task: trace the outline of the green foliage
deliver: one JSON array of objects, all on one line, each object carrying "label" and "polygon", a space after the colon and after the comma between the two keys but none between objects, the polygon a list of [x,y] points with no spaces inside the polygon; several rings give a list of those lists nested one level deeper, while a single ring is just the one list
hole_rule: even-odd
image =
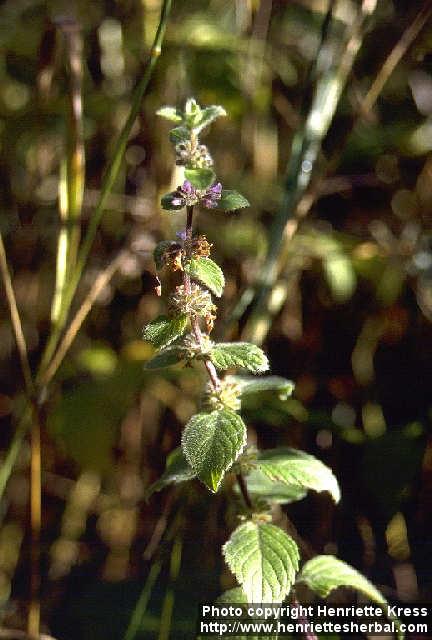
[{"label": "green foliage", "polygon": [[161,205],[164,210],[171,211],[176,211],[180,210],[185,206],[182,204],[173,204],[173,200],[174,201],[176,196],[174,192],[172,192],[165,194],[161,199]]},{"label": "green foliage", "polygon": [[170,131],[170,140],[175,144],[182,142],[188,141],[190,137],[190,132],[188,128],[183,126],[178,126],[180,127],[176,127]]},{"label": "green foliage", "polygon": [[[331,555],[319,555],[306,562],[297,579],[300,582],[305,582],[309,588],[323,598],[327,597],[333,590],[341,586],[351,588],[360,592],[372,601],[380,605],[387,605],[387,601],[378,589],[366,578],[353,567]],[[404,638],[404,634],[399,630],[398,636],[401,640]],[[391,617],[398,624],[399,622],[397,618]]]},{"label": "green foliage", "polygon": [[181,447],[178,447],[169,454],[166,461],[166,467],[164,472],[160,478],[147,488],[144,498],[149,499],[152,494],[163,489],[168,485],[182,483],[195,477],[195,474],[185,458]]},{"label": "green foliage", "polygon": [[192,258],[185,266],[185,270],[191,277],[193,279],[205,285],[212,293],[218,297],[222,296],[223,289],[225,285],[225,280],[224,275],[221,269],[214,261],[207,257],[201,257],[199,258]]},{"label": "green foliage", "polygon": [[317,491],[328,491],[336,503],[340,500],[340,491],[338,483],[331,469],[314,457],[300,450],[285,448],[278,448],[261,452],[258,457],[257,464],[258,468],[271,480],[277,483],[285,484],[288,487],[297,487],[301,489],[311,489]]},{"label": "green foliage", "polygon": [[221,210],[228,211],[233,211],[244,208],[251,206],[247,199],[235,190],[227,190],[223,189],[222,191],[220,200],[218,202],[217,208]]},{"label": "green foliage", "polygon": [[168,106],[164,106],[157,110],[156,114],[164,118],[173,122],[178,123],[182,122],[183,118],[181,113],[176,108]]},{"label": "green foliage", "polygon": [[182,438],[182,447],[185,457],[198,477],[212,492],[216,492],[226,472],[237,458],[245,446],[246,440],[246,427],[240,416],[228,409],[222,409],[207,413],[201,413],[192,417],[186,426]]},{"label": "green foliage", "polygon": [[200,168],[194,169],[185,169],[184,175],[186,180],[189,180],[194,187],[199,190],[205,190],[209,187],[215,182],[216,176],[214,172],[210,169]]},{"label": "green foliage", "polygon": [[184,350],[179,346],[175,345],[171,345],[171,346],[164,348],[158,352],[149,360],[144,365],[146,369],[159,369],[174,365],[179,363],[183,359],[185,354]]},{"label": "green foliage", "polygon": [[181,314],[172,317],[164,316],[160,316],[148,324],[143,331],[143,338],[157,347],[165,347],[181,336],[186,330],[188,323],[188,316],[185,314]]},{"label": "green foliage", "polygon": [[237,384],[240,388],[241,397],[271,391],[276,392],[281,400],[285,400],[290,396],[291,396],[295,386],[293,382],[282,377],[276,376],[255,377],[249,376],[236,376],[234,375],[226,377],[226,380]]},{"label": "green foliage", "polygon": [[211,360],[217,369],[222,370],[234,368],[246,369],[258,373],[268,370],[269,366],[267,357],[263,351],[257,346],[250,343],[240,342],[236,343],[220,343],[215,345],[210,353]]},{"label": "green foliage", "polygon": [[230,569],[234,574],[241,585],[250,603],[275,603],[282,602],[289,593],[297,572],[299,563],[299,554],[297,546],[293,539],[278,527],[271,524],[248,521],[237,528],[223,548],[224,557]]},{"label": "green foliage", "polygon": [[262,499],[266,501],[278,504],[287,504],[301,500],[307,495],[307,490],[299,485],[289,484],[271,479],[258,468],[255,468],[247,475],[246,480],[248,490],[251,496]]}]

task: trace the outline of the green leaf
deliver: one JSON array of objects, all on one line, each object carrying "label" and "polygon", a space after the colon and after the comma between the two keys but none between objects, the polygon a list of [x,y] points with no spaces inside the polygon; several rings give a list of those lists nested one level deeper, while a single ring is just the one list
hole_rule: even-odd
[{"label": "green leaf", "polygon": [[[323,598],[327,597],[333,590],[341,586],[355,589],[363,594],[372,601],[384,606],[384,611],[386,611],[387,600],[370,581],[354,568],[348,564],[331,555],[319,555],[306,562],[297,580],[306,583],[310,589]],[[399,629],[398,636],[402,640],[405,636],[400,629],[399,624],[399,620],[393,616],[389,616],[397,625]]]},{"label": "green leaf", "polygon": [[258,455],[257,466],[271,481],[284,484],[290,487],[297,487],[305,489],[311,489],[319,492],[324,491],[328,491],[337,503],[340,499],[340,489],[336,478],[330,468],[314,457],[300,450],[285,448],[279,448],[275,449],[263,451]]},{"label": "green leaf", "polygon": [[199,478],[212,492],[216,492],[225,474],[242,451],[246,443],[246,427],[239,415],[229,409],[224,409],[206,413],[201,413],[193,416],[185,427],[182,438],[182,449],[187,460]]},{"label": "green leaf", "polygon": [[149,360],[145,363],[144,368],[150,370],[163,368],[174,365],[180,362],[183,358],[184,354],[184,350],[178,346],[170,346],[163,349],[158,352]]},{"label": "green leaf", "polygon": [[220,267],[212,260],[206,257],[202,257],[200,258],[192,258],[185,266],[185,271],[190,275],[192,279],[196,280],[205,285],[212,293],[218,297],[221,297],[225,283],[224,275]]},{"label": "green leaf", "polygon": [[205,108],[201,111],[200,118],[196,120],[194,127],[195,133],[200,133],[203,129],[211,124],[217,118],[222,116],[226,116],[226,111],[222,106],[218,105],[212,105]]},{"label": "green leaf", "polygon": [[210,358],[217,369],[223,370],[231,368],[240,368],[247,369],[254,372],[262,372],[268,370],[269,366],[268,360],[264,352],[258,346],[248,343],[239,342],[237,343],[220,343],[215,345],[210,353]]},{"label": "green leaf", "polygon": [[217,202],[217,209],[228,211],[233,211],[251,206],[249,202],[246,198],[236,191],[232,190],[222,190],[221,197]]},{"label": "green leaf", "polygon": [[164,266],[163,257],[164,253],[171,247],[177,246],[175,247],[181,248],[179,244],[174,241],[165,240],[158,243],[155,248],[153,254],[154,261],[157,269],[160,270]]},{"label": "green leaf", "polygon": [[175,192],[170,192],[161,197],[161,205],[164,210],[175,211],[181,210],[186,205],[182,204],[173,204],[173,201],[179,198]]},{"label": "green leaf", "polygon": [[223,548],[224,557],[230,569],[234,574],[245,592],[249,603],[278,603],[283,601],[290,591],[299,565],[299,554],[297,546],[293,539],[278,527],[271,524],[248,521],[237,528]]},{"label": "green leaf", "polygon": [[194,98],[190,98],[186,101],[185,108],[185,119],[189,127],[192,128],[198,123],[201,117],[202,111],[200,106]]},{"label": "green leaf", "polygon": [[184,174],[186,180],[189,180],[194,187],[199,190],[205,190],[213,184],[216,178],[215,173],[211,169],[205,168],[200,168],[198,169],[185,169]]},{"label": "green leaf", "polygon": [[152,494],[161,490],[171,484],[178,484],[192,479],[196,476],[184,456],[180,446],[169,454],[166,461],[165,471],[160,478],[146,489],[145,494],[145,498],[147,501]]},{"label": "green leaf", "polygon": [[246,480],[248,491],[251,495],[272,502],[279,504],[286,504],[298,501],[304,498],[307,494],[307,490],[299,486],[288,485],[270,480],[267,476],[258,469],[254,469],[246,476]]},{"label": "green leaf", "polygon": [[241,392],[241,397],[245,396],[270,391],[276,391],[280,400],[285,400],[292,395],[295,386],[293,382],[282,377],[276,376],[269,376],[256,378],[251,376],[236,376],[227,376],[226,380],[235,383],[240,386]]},{"label": "green leaf", "polygon": [[156,111],[156,115],[160,116],[170,121],[178,123],[182,122],[182,116],[180,112],[174,107],[168,106],[164,106]]},{"label": "green leaf", "polygon": [[144,329],[143,334],[143,338],[158,347],[162,347],[167,346],[185,332],[188,322],[188,317],[185,313],[174,317],[160,316],[149,323]]},{"label": "green leaf", "polygon": [[170,141],[174,144],[179,144],[177,143],[188,141],[190,138],[190,131],[187,127],[179,126],[172,129],[169,134]]}]

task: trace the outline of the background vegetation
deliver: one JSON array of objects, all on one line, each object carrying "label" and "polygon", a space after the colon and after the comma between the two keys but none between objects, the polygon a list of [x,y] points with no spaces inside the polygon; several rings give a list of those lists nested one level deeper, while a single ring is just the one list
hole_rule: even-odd
[{"label": "background vegetation", "polygon": [[[285,402],[275,399],[263,410],[260,401],[248,405],[250,439],[264,446],[288,445],[308,450],[330,465],[341,482],[342,502],[335,508],[325,495],[311,495],[286,509],[307,544],[318,552],[334,553],[364,572],[391,601],[426,601],[431,594],[432,452],[430,437],[432,330],[432,247],[430,227],[432,211],[432,76],[430,2],[380,0],[370,16],[374,2],[303,0],[191,0],[174,3],[162,52],[127,147],[125,159],[107,204],[73,308],[77,310],[96,281],[101,288],[56,377],[43,412],[42,436],[43,494],[41,564],[43,628],[60,640],[115,640],[124,636],[161,639],[193,637],[197,603],[212,599],[234,583],[218,551],[235,522],[222,492],[213,498],[198,482],[144,499],[145,490],[163,471],[166,455],[178,445],[182,426],[194,411],[199,372],[189,369],[159,373],[143,371],[152,348],[141,340],[142,326],[164,310],[163,298],[156,296],[152,251],[157,241],[172,236],[183,221],[159,208],[160,195],[178,185],[166,122],[154,115],[162,104],[181,105],[192,94],[203,104],[223,104],[229,115],[216,123],[208,137],[222,183],[247,195],[252,208],[228,215],[210,211],[199,215],[198,227],[214,245],[214,252],[228,279],[216,335],[265,342],[273,372],[296,381],[294,397]],[[32,370],[36,369],[50,330],[59,231],[67,229],[72,253],[98,202],[103,172],[115,139],[129,111],[132,92],[152,43],[161,8],[159,0],[40,3],[33,0],[5,0],[0,7],[0,223]],[[25,440],[7,484],[0,512],[0,620],[5,627],[26,628],[30,574],[29,473],[30,444]],[[5,461],[23,409],[24,384],[5,297],[0,322],[2,448]],[[77,157],[83,137],[86,187],[81,211],[79,171],[63,159]],[[69,218],[61,218],[61,196],[69,170]],[[82,89],[83,119],[69,107]]]}]

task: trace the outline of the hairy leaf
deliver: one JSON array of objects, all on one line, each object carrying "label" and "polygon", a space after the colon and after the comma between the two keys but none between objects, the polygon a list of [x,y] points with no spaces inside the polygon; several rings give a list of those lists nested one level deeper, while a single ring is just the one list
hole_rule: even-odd
[{"label": "hairy leaf", "polygon": [[257,346],[253,344],[244,342],[236,343],[220,343],[215,345],[210,353],[210,358],[217,369],[224,370],[231,368],[240,368],[247,369],[254,372],[263,372],[269,369],[269,365],[268,360],[264,352]]},{"label": "hairy leaf", "polygon": [[175,192],[170,192],[161,197],[161,205],[164,210],[173,211],[177,211],[184,208],[185,204],[172,204],[179,198]]},{"label": "hairy leaf", "polygon": [[205,285],[213,293],[219,298],[222,294],[225,283],[224,275],[220,267],[212,260],[206,257],[202,257],[200,258],[193,258],[185,265],[185,271],[194,279]]},{"label": "hairy leaf", "polygon": [[190,132],[188,128],[184,126],[179,126],[172,129],[169,134],[170,141],[175,144],[182,142],[188,141],[190,138]]},{"label": "hairy leaf", "polygon": [[[373,584],[364,576],[354,568],[348,564],[331,555],[319,555],[308,561],[303,567],[301,572],[298,577],[298,581],[305,582],[309,588],[321,597],[325,598],[335,589],[342,586],[354,589],[362,593],[372,601],[384,606],[384,611],[386,611],[387,600]],[[405,637],[399,626],[399,620],[394,616],[389,616],[396,624],[399,630],[398,636],[401,640]]]},{"label": "hairy leaf", "polygon": [[250,395],[268,391],[276,391],[281,400],[285,400],[290,396],[291,396],[295,386],[293,382],[282,377],[276,376],[269,376],[256,378],[251,376],[236,376],[227,376],[225,380],[231,381],[240,386],[242,396]]},{"label": "hairy leaf", "polygon": [[185,313],[174,317],[160,316],[149,323],[144,329],[143,334],[143,338],[158,347],[162,347],[167,346],[183,334],[187,328],[188,322],[188,317]]},{"label": "hairy leaf", "polygon": [[279,448],[261,452],[258,457],[257,464],[258,468],[271,480],[275,482],[284,484],[290,487],[299,487],[305,489],[311,489],[319,492],[324,491],[328,491],[337,503],[340,499],[340,489],[336,478],[330,468],[316,458],[300,450],[285,448]]},{"label": "hairy leaf", "polygon": [[294,581],[299,562],[299,554],[297,546],[293,539],[278,527],[271,524],[248,521],[237,528],[223,548],[225,560],[245,592],[249,603],[274,603],[282,602],[288,594]]},{"label": "hairy leaf", "polygon": [[145,498],[147,501],[152,494],[161,490],[171,484],[178,484],[189,480],[195,477],[195,474],[186,460],[180,446],[178,447],[167,456],[165,471],[160,478],[146,489],[145,494]]},{"label": "hairy leaf", "polygon": [[201,413],[192,417],[186,426],[182,438],[182,448],[186,458],[198,477],[212,492],[216,492],[225,474],[242,451],[246,442],[246,427],[240,416],[228,409],[224,409],[206,413]]},{"label": "hairy leaf", "polygon": [[277,504],[286,504],[298,501],[304,498],[307,494],[307,490],[299,486],[287,485],[281,482],[276,482],[272,480],[258,469],[253,469],[246,477],[248,492],[252,495]]},{"label": "hairy leaf", "polygon": [[233,211],[244,208],[249,207],[250,205],[249,201],[243,196],[238,192],[234,190],[222,190],[221,197],[217,204],[217,209],[225,211]]},{"label": "hairy leaf", "polygon": [[183,358],[184,354],[184,350],[178,346],[171,346],[164,348],[158,352],[149,360],[145,363],[144,368],[147,369],[158,369],[163,368],[174,365],[180,362]]},{"label": "hairy leaf", "polygon": [[168,106],[164,106],[156,111],[156,115],[160,116],[170,121],[178,123],[182,122],[182,116],[180,112],[174,107]]},{"label": "hairy leaf", "polygon": [[184,174],[186,180],[189,180],[194,187],[199,190],[205,190],[209,187],[214,183],[216,177],[214,172],[210,169],[202,168],[195,169],[185,169]]},{"label": "hairy leaf", "polygon": [[216,119],[222,116],[226,116],[226,111],[222,106],[218,105],[212,105],[201,110],[199,118],[197,118],[194,125],[194,129],[196,133],[200,132],[206,127],[212,123]]}]

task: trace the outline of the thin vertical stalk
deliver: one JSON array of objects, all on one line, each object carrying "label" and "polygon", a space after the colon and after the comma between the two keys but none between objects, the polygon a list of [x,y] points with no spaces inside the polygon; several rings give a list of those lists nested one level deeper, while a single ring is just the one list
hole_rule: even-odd
[{"label": "thin vertical stalk", "polygon": [[170,636],[170,632],[175,599],[174,586],[178,578],[181,566],[182,550],[183,542],[181,537],[177,536],[174,541],[171,553],[170,564],[170,579],[168,588],[163,603],[161,615],[161,623],[159,631],[158,640],[168,640]]},{"label": "thin vertical stalk", "polygon": [[52,305],[51,317],[53,324],[57,322],[61,309],[65,289],[69,274],[75,266],[81,232],[79,223],[81,215],[84,190],[85,172],[85,153],[83,136],[82,99],[82,40],[78,23],[72,18],[63,18],[56,21],[63,34],[66,46],[66,54],[69,70],[69,112],[67,129],[66,154],[61,166],[59,186],[59,199],[60,217],[62,224],[59,234],[57,257],[56,284]]},{"label": "thin vertical stalk", "polygon": [[31,566],[30,577],[30,603],[28,617],[28,625],[27,629],[30,636],[39,637],[40,629],[40,588],[41,584],[40,563],[41,518],[42,506],[41,465],[41,434],[40,423],[36,415],[32,424],[31,437],[31,453],[30,476],[30,506],[31,538],[30,561]]},{"label": "thin vertical stalk", "polygon": [[123,640],[134,640],[134,639],[139,631],[153,588],[160,573],[162,568],[162,561],[155,561],[150,568],[145,584],[131,618]]},{"label": "thin vertical stalk", "polygon": [[34,387],[31,370],[28,358],[28,354],[26,342],[22,328],[22,324],[16,301],[15,293],[13,288],[12,281],[7,261],[6,253],[2,235],[0,234],[0,269],[10,313],[11,321],[19,354],[23,376],[28,397],[31,401],[34,395]]},{"label": "thin vertical stalk", "polygon": [[144,73],[136,88],[132,102],[131,110],[118,138],[103,180],[99,201],[92,215],[79,251],[75,268],[72,273],[63,297],[63,302],[56,325],[54,326],[45,350],[41,365],[42,371],[47,367],[54,353],[67,320],[69,310],[92,246],[99,225],[105,211],[106,204],[119,172],[128,140],[133,126],[141,108],[142,100],[147,89],[155,66],[161,54],[161,49],[172,4],[172,0],[164,0],[161,11],[160,20]]},{"label": "thin vertical stalk", "polygon": [[364,0],[352,25],[342,53],[334,42],[333,64],[318,81],[310,110],[303,127],[294,138],[290,161],[288,165],[285,186],[285,195],[281,208],[274,221],[270,233],[268,254],[259,279],[250,317],[244,330],[245,338],[259,344],[264,340],[271,321],[271,304],[272,290],[279,271],[279,260],[285,244],[290,240],[298,225],[297,206],[310,184],[323,139],[328,131],[353,64],[362,42],[363,28],[366,20],[375,10],[377,0]]}]

